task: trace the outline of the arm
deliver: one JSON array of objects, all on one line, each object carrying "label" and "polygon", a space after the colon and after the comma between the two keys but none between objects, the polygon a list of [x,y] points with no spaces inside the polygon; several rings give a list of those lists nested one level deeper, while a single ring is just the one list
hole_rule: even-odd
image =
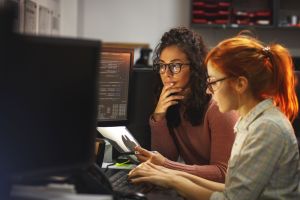
[{"label": "arm", "polygon": [[159,99],[154,112],[150,118],[151,138],[151,149],[157,151],[161,153],[168,158],[173,160],[177,160],[178,154],[176,147],[168,129],[166,120],[165,116],[168,108],[173,105],[178,104],[178,101],[183,99],[185,97],[181,95],[175,95],[183,89],[177,87],[173,87],[173,82],[168,85],[164,85],[161,92]]},{"label": "arm", "polygon": [[198,185],[213,191],[223,191],[225,189],[225,185],[222,183],[220,183],[208,180],[191,174],[185,172],[173,170],[174,171],[173,173],[179,176],[181,176],[189,180]]},{"label": "arm", "polygon": [[208,139],[207,142],[208,143],[207,145],[210,149],[208,150],[210,153],[208,157],[209,159],[209,164],[205,165],[188,165],[167,160],[164,165],[165,167],[186,172],[200,177],[218,182],[224,182],[227,168],[227,164],[230,156],[231,149],[234,139],[234,133],[233,128],[238,118],[237,114],[233,112],[225,113],[220,113],[220,112],[216,104],[212,102],[207,111],[204,119],[203,128],[204,132],[200,134],[206,134]]},{"label": "arm", "polygon": [[177,160],[179,154],[173,139],[169,132],[169,130],[167,126],[167,122],[165,118],[161,120],[156,122],[150,116],[150,122],[149,120],[151,131],[151,150],[157,151],[159,152],[167,158],[173,160]]},{"label": "arm", "polygon": [[[210,185],[214,185],[214,182],[210,181],[206,182],[206,180],[198,177],[194,177],[188,174],[184,175],[184,172],[180,172],[173,170],[168,169],[157,165],[155,165],[149,162],[145,162],[133,170],[129,173],[129,177],[132,183],[138,183],[147,182],[167,188],[173,188],[186,199],[209,199],[213,191],[213,190],[204,187],[205,184]],[[215,183],[218,184],[220,183]]]}]

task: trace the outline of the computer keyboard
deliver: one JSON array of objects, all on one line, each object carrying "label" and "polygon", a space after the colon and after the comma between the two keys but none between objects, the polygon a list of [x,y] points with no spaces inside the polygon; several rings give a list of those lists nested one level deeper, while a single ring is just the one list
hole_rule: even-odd
[{"label": "computer keyboard", "polygon": [[141,184],[135,185],[129,182],[128,179],[128,171],[122,170],[121,170],[109,177],[109,179],[110,181],[114,191],[128,193],[134,193],[138,192],[142,193],[146,193],[150,192],[153,188],[153,186],[151,185],[145,184]]}]

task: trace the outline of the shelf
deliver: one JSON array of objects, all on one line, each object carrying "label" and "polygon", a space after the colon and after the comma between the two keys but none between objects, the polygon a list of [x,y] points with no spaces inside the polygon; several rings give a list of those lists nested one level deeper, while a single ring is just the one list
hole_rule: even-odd
[{"label": "shelf", "polygon": [[[272,29],[295,30],[300,30],[300,1],[288,0],[258,0],[254,1],[248,0],[241,1],[237,0],[191,0],[191,27],[197,29],[205,28],[236,29]],[[267,19],[270,25],[240,25],[235,23],[255,23],[259,21],[259,20],[266,21]],[[219,4],[225,2],[227,7],[220,7]],[[290,18],[288,18],[292,16],[296,17],[296,20],[292,22]],[[293,23],[298,23],[298,25],[292,26],[286,25]],[[225,24],[218,24],[217,22],[221,20]],[[222,15],[219,13],[225,13],[226,10],[227,15]],[[199,20],[199,23],[192,21],[194,20]]]},{"label": "shelf", "polygon": [[[259,28],[265,29],[268,28],[276,28],[275,26],[271,25],[245,25],[229,24],[197,24],[193,23],[192,25],[191,23],[191,27],[196,29],[205,28],[220,28],[227,29],[225,28],[238,29],[242,29],[249,28],[247,29],[256,28],[254,29]],[[291,28],[293,27],[289,27],[287,28]],[[293,28],[295,28],[294,26]]]}]

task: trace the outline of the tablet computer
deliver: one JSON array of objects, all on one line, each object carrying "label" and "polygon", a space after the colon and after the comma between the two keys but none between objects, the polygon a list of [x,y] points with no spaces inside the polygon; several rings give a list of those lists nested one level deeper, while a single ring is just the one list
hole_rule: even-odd
[{"label": "tablet computer", "polygon": [[[126,153],[123,155],[125,155],[132,161],[136,163],[140,163],[139,162],[137,158],[134,154],[135,150],[134,149],[136,146],[140,146],[136,139],[135,139],[129,131],[125,126],[115,126],[113,127],[97,127],[98,132],[107,140],[111,143],[113,147],[117,149],[120,153]],[[132,152],[132,154],[129,153]],[[130,154],[125,154],[128,153]]]}]

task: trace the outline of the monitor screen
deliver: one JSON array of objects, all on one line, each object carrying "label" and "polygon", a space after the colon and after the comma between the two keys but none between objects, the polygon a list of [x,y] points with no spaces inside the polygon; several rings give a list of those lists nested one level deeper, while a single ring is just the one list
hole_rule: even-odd
[{"label": "monitor screen", "polygon": [[295,70],[300,71],[300,57],[294,56],[293,58],[294,68]]},{"label": "monitor screen", "polygon": [[0,135],[1,147],[0,173],[19,174],[44,172],[51,173],[78,167],[83,168],[89,166],[93,161],[96,131],[97,105],[97,84],[99,57],[99,53],[101,45],[100,41],[59,38],[15,35],[8,42],[10,47],[6,49],[5,63],[1,63],[0,82],[1,88],[0,119]]},{"label": "monitor screen", "polygon": [[103,48],[101,52],[101,62],[99,66],[99,82],[98,109],[98,113],[97,118],[99,126],[103,126],[124,125],[128,123],[128,111],[129,99],[130,79],[132,68],[133,60],[133,56],[134,52],[133,49],[117,48]]}]

